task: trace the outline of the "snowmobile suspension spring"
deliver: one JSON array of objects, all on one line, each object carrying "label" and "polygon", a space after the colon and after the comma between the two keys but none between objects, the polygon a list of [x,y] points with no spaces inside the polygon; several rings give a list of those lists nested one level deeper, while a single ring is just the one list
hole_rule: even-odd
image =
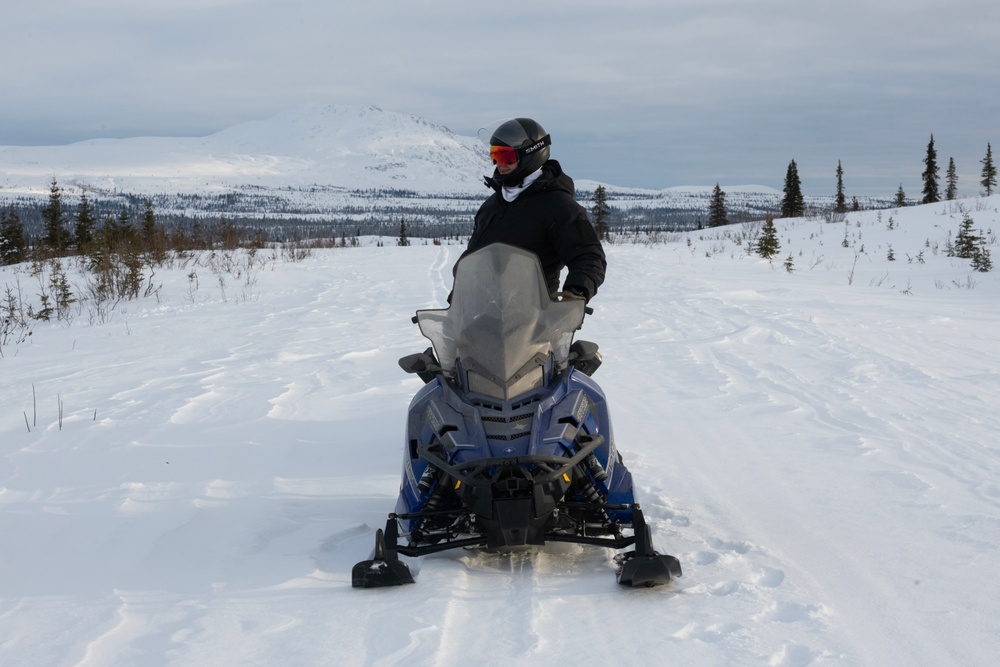
[{"label": "snowmobile suspension spring", "polygon": [[438,510],[443,501],[448,488],[447,479],[447,475],[438,475],[437,483],[434,488],[424,507],[425,511],[429,512]]},{"label": "snowmobile suspension spring", "polygon": [[[608,474],[597,458],[595,453],[591,452],[583,461],[584,467],[596,483],[602,483],[608,478]],[[579,441],[575,446],[575,450],[578,452],[583,448]]]},{"label": "snowmobile suspension spring", "polygon": [[609,476],[595,455],[592,452],[585,460],[585,464],[591,475],[597,483],[604,482]]},{"label": "snowmobile suspension spring", "polygon": [[604,500],[593,484],[589,479],[585,478],[579,487],[587,502],[598,504],[602,504]]},{"label": "snowmobile suspension spring", "polygon": [[588,502],[601,506],[597,511],[602,524],[607,529],[617,535],[620,535],[620,527],[612,520],[603,506],[605,500],[597,490],[592,482],[585,476],[579,487],[580,490]]},{"label": "snowmobile suspension spring", "polygon": [[438,469],[432,465],[428,464],[420,478],[417,485],[419,490],[424,493],[429,493],[438,474]]}]

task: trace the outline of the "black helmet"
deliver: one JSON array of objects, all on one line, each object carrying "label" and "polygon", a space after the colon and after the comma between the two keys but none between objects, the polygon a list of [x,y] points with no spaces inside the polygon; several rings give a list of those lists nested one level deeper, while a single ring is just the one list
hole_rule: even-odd
[{"label": "black helmet", "polygon": [[494,170],[493,180],[502,185],[519,185],[525,177],[536,171],[549,159],[551,139],[539,123],[529,118],[516,118],[502,122],[492,133],[489,140],[491,151],[491,162],[495,164],[504,158],[502,151],[496,151],[493,147],[508,147],[514,150],[514,156],[519,164],[516,170],[505,176]]}]

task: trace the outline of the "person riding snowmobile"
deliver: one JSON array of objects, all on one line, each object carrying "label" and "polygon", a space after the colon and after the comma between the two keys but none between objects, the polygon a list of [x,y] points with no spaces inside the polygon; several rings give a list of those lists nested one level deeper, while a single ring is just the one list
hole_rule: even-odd
[{"label": "person riding snowmobile", "polygon": [[607,262],[600,240],[583,207],[574,200],[575,186],[573,180],[563,172],[559,162],[549,158],[551,139],[539,123],[529,118],[516,118],[502,122],[489,136],[490,158],[495,167],[493,175],[485,177],[485,184],[495,191],[481,206],[476,215],[473,234],[462,257],[493,243],[505,243],[533,252],[540,260],[550,294],[558,293],[560,271],[568,266],[568,273],[561,291],[589,300],[595,295],[605,278]]}]

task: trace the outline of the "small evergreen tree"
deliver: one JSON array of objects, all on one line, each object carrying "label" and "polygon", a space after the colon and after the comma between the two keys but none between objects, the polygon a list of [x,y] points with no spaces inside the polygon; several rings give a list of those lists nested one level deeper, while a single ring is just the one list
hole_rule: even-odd
[{"label": "small evergreen tree", "polygon": [[856,212],[861,210],[860,203],[857,197],[855,195],[852,199],[852,211]]},{"label": "small evergreen tree", "polygon": [[144,209],[141,220],[141,225],[140,234],[143,245],[147,248],[152,245],[155,239],[157,228],[153,206],[151,199],[147,198],[144,203]]},{"label": "small evergreen tree", "polygon": [[407,236],[405,218],[401,218],[400,223],[400,227],[399,236],[397,240],[397,246],[409,246],[411,245],[410,241]]},{"label": "small evergreen tree", "polygon": [[839,159],[836,172],[837,182],[836,199],[835,212],[840,213],[845,213],[847,209],[846,197],[844,192],[843,175],[843,171],[841,162]]},{"label": "small evergreen tree", "polygon": [[983,168],[981,173],[982,179],[980,183],[984,188],[987,196],[992,195],[993,188],[997,187],[997,171],[992,158],[991,146],[988,142],[987,152],[985,158],[981,161]]},{"label": "small evergreen tree", "polygon": [[801,190],[801,183],[797,171],[797,166],[794,158],[789,165],[786,174],[784,186],[784,195],[781,201],[781,218],[798,217],[803,216],[805,211],[804,200]]},{"label": "small evergreen tree", "polygon": [[611,209],[607,202],[607,197],[606,190],[603,185],[598,185],[593,194],[591,211],[594,219],[593,221],[597,235],[600,240],[607,240],[609,231],[608,219],[610,215]]},{"label": "small evergreen tree", "polygon": [[0,210],[0,265],[9,265],[23,263],[27,258],[27,245],[24,233],[24,229],[18,211],[11,205],[7,210]]},{"label": "small evergreen tree", "polygon": [[769,215],[766,219],[762,232],[756,243],[756,251],[759,256],[770,260],[777,254],[780,248],[780,244],[777,236],[777,232],[772,219]]},{"label": "small evergreen tree", "polygon": [[122,206],[115,226],[116,236],[114,248],[120,252],[124,252],[133,247],[137,238],[137,234],[128,210],[125,206]]},{"label": "small evergreen tree", "polygon": [[946,200],[951,201],[957,198],[957,190],[958,178],[954,160],[953,158],[949,158],[949,165],[946,174],[947,185],[945,194]]},{"label": "small evergreen tree", "polygon": [[971,260],[972,267],[978,272],[989,272],[992,268],[992,263],[989,251],[986,247],[986,240],[983,235],[975,233],[973,229],[974,222],[970,215],[965,213],[949,255]]},{"label": "small evergreen tree", "polygon": [[[167,235],[165,231],[156,221],[152,200],[146,199],[141,221],[140,235],[142,248],[147,255],[149,263],[153,265],[162,264],[167,258]],[[236,236],[234,243],[237,247],[241,244],[239,233],[235,226],[229,224],[230,232]]]},{"label": "small evergreen tree", "polygon": [[968,213],[966,212],[960,225],[958,233],[953,244],[953,252],[954,256],[967,259],[971,259],[975,256],[980,240],[979,236],[975,234],[973,229],[974,221]]},{"label": "small evergreen tree", "polygon": [[708,223],[709,227],[714,227],[723,226],[728,224],[728,215],[725,200],[726,194],[717,183],[713,190],[710,202],[709,209]]},{"label": "small evergreen tree", "polygon": [[931,135],[926,155],[923,161],[925,165],[925,169],[922,175],[923,183],[923,198],[922,203],[926,204],[940,201],[939,190],[939,172],[937,164],[937,156],[934,144],[934,137]]},{"label": "small evergreen tree", "polygon": [[107,214],[104,220],[99,233],[99,241],[98,246],[102,251],[110,250],[118,241],[122,234],[119,229],[119,224],[113,215]]},{"label": "small evergreen tree", "polygon": [[986,248],[985,239],[981,238],[977,248],[977,250],[972,259],[972,266],[976,271],[983,272],[989,272],[993,267],[989,250]]},{"label": "small evergreen tree", "polygon": [[93,216],[93,210],[85,191],[83,192],[76,212],[74,228],[74,245],[79,252],[85,254],[89,252],[90,247],[94,240],[94,231],[96,226],[96,222]]},{"label": "small evergreen tree", "polygon": [[906,194],[901,183],[896,193],[894,202],[895,206],[900,207],[906,207]]},{"label": "small evergreen tree", "polygon": [[54,177],[50,187],[49,204],[43,208],[41,214],[43,219],[44,227],[42,242],[51,252],[60,256],[66,248],[67,244],[64,213],[62,207],[62,193]]}]

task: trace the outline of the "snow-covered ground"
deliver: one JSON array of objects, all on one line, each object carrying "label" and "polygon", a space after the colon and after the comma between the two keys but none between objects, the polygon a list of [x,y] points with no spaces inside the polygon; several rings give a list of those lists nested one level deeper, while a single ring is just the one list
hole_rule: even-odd
[{"label": "snow-covered ground", "polygon": [[[458,551],[411,561],[417,585],[368,591],[350,588],[350,566],[370,554],[373,532],[395,504],[406,405],[421,381],[398,370],[396,358],[427,346],[408,319],[417,308],[442,305],[461,246],[370,247],[320,251],[300,262],[262,261],[239,278],[192,263],[158,272],[159,294],[93,318],[82,305],[72,325],[37,323],[29,342],[4,347],[0,374],[0,664],[21,666],[342,665],[590,664],[928,666],[992,666],[1000,652],[1000,440],[1000,270],[981,274],[943,252],[963,215],[957,203],[849,215],[846,222],[777,221],[782,248],[773,264],[750,255],[732,239],[741,227],[690,233],[648,245],[608,245],[610,272],[580,337],[599,342],[606,359],[596,378],[610,396],[618,444],[634,475],[659,548],[680,557],[685,575],[672,586],[631,591],[616,585],[610,552],[562,544],[511,555]],[[1000,229],[1000,197],[959,202],[988,236]],[[5,286],[20,281],[27,296],[38,291],[25,266],[0,271]]]}]

